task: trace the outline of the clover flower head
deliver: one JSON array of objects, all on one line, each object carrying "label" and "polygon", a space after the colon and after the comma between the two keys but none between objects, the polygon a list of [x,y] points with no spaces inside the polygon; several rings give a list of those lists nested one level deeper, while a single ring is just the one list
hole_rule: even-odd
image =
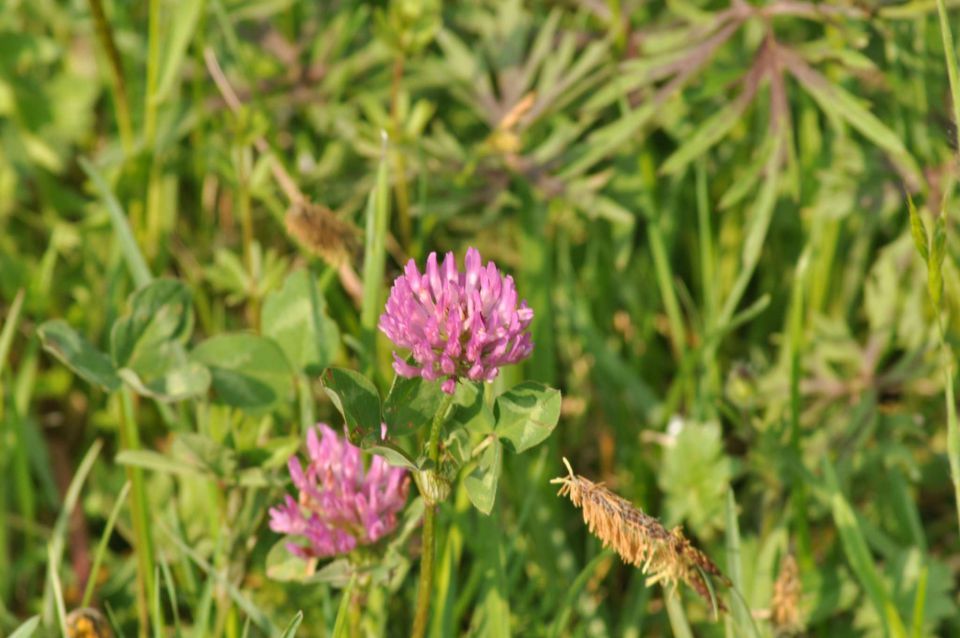
[{"label": "clover flower head", "polygon": [[304,558],[322,558],[350,552],[358,546],[373,543],[394,530],[397,524],[397,514],[405,506],[409,485],[409,477],[404,469],[389,466],[383,457],[374,455],[368,468],[364,468],[360,449],[325,424],[319,424],[316,428],[308,430],[306,434],[308,458],[305,468],[297,456],[290,457],[288,465],[293,483],[298,492],[298,499],[286,494],[284,502],[270,509],[270,527],[273,531],[305,539],[306,546],[292,542],[286,546],[292,553]]},{"label": "clover flower head", "polygon": [[513,278],[500,272],[492,260],[483,267],[480,253],[474,248],[468,248],[465,258],[465,272],[459,272],[453,253],[447,253],[440,265],[435,252],[429,255],[424,273],[420,273],[413,259],[408,262],[402,275],[395,280],[378,326],[398,347],[408,349],[412,356],[412,364],[394,351],[394,368],[398,375],[410,378],[419,376],[427,380],[443,379],[442,390],[452,394],[459,378],[490,381],[496,377],[501,366],[518,362],[530,355],[533,345],[528,329],[533,317],[533,310],[523,301],[519,301]]}]

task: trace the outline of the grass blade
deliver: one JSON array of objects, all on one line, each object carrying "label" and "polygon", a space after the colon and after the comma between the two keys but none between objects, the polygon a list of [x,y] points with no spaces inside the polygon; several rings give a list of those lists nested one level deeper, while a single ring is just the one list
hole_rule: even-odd
[{"label": "grass blade", "polygon": [[63,596],[62,585],[59,575],[59,557],[55,556],[53,544],[49,544],[47,548],[48,560],[49,592],[50,590],[55,605],[57,621],[62,636],[68,636],[66,618],[66,610]]},{"label": "grass blade", "polygon": [[118,239],[120,243],[122,252],[136,287],[142,287],[151,281],[152,277],[141,250],[137,244],[130,227],[126,215],[117,199],[101,173],[85,158],[81,157],[78,162],[93,184],[106,208]]},{"label": "grass blade", "polygon": [[[54,602],[58,605],[57,611],[60,612],[59,606],[63,606],[62,591],[56,591],[60,588],[59,567],[66,540],[70,515],[77,504],[80,496],[81,489],[104,444],[99,438],[91,446],[81,461],[68,487],[61,509],[54,526],[52,535],[48,545],[48,553],[50,584],[45,590],[43,607],[47,616],[47,625],[52,619],[49,614]],[[60,601],[55,600],[56,596],[60,596]]]},{"label": "grass blade", "polygon": [[95,552],[94,557],[80,607],[88,607],[92,598],[97,579],[97,575],[104,556],[114,527],[119,514],[125,502],[131,486],[130,481],[126,481],[122,488],[108,518],[102,535]]},{"label": "grass blade", "polygon": [[928,575],[928,566],[924,565],[921,570],[918,581],[914,603],[912,623],[912,638],[923,638],[926,601],[926,594]]},{"label": "grass blade", "polygon": [[824,459],[823,468],[833,518],[839,532],[846,557],[853,571],[887,628],[887,635],[891,635],[895,638],[906,638],[906,631],[895,605],[877,569],[866,541],[859,526],[853,509],[840,491],[835,472],[830,462]]},{"label": "grass blade", "polygon": [[351,623],[350,619],[351,613],[351,600],[353,596],[356,585],[356,575],[351,576],[347,586],[342,592],[337,614],[332,632],[332,638],[349,638],[351,635]]},{"label": "grass blade", "polygon": [[157,103],[163,102],[171,91],[178,72],[181,67],[186,51],[206,4],[203,0],[188,0],[179,2],[177,7],[173,12],[173,18],[165,48],[165,55],[160,66],[160,76],[155,92],[152,97],[153,101]]},{"label": "grass blade", "polygon": [[29,638],[33,636],[40,623],[40,616],[33,616],[22,624],[11,634],[9,638]]},{"label": "grass blade", "polygon": [[388,173],[387,164],[387,150],[385,147],[377,171],[376,183],[368,198],[365,223],[365,251],[363,269],[363,296],[361,310],[361,325],[366,351],[368,372],[376,369],[376,326],[382,307],[384,269],[386,261],[386,236],[388,231],[390,214]]},{"label": "grass blade", "polygon": [[298,611],[297,613],[284,630],[280,637],[281,638],[294,638],[294,637],[302,622],[304,616],[303,611]]},{"label": "grass blade", "polygon": [[233,583],[223,574],[219,572],[198,553],[188,545],[164,524],[156,520],[156,525],[174,544],[184,554],[205,573],[219,585],[225,589],[227,593],[240,609],[249,616],[256,625],[270,635],[278,633],[277,629],[264,611],[258,607]]},{"label": "grass blade", "polygon": [[674,638],[694,638],[693,633],[685,614],[681,601],[679,590],[670,590],[664,589],[664,600]]},{"label": "grass blade", "polygon": [[605,560],[609,560],[615,553],[610,549],[604,549],[587,563],[571,584],[560,607],[560,611],[549,631],[549,636],[556,638],[564,635],[568,635],[565,631],[567,623],[572,613],[577,598],[597,569]]},{"label": "grass blade", "polygon": [[[743,592],[743,581],[741,559],[740,532],[737,518],[735,497],[732,489],[727,492],[725,515],[726,519],[726,540],[727,574],[735,590]],[[732,623],[728,619],[727,628],[727,636],[756,636],[756,630],[746,603],[740,596],[731,596]],[[709,582],[709,578],[705,578],[705,582]]]},{"label": "grass blade", "polygon": [[[7,358],[19,320],[25,294],[24,290],[20,289],[17,293],[4,320],[2,332],[0,332],[0,379],[5,368]],[[2,397],[2,386],[0,386],[0,397]]]},{"label": "grass blade", "polygon": [[946,61],[947,71],[952,100],[954,128],[957,136],[956,149],[960,150],[960,81],[958,77],[956,54],[956,50],[949,22],[945,0],[937,0],[937,5],[940,29]]}]

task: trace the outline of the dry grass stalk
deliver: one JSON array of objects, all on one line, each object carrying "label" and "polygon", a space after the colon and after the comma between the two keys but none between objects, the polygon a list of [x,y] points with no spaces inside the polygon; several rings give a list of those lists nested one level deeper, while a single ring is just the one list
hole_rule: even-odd
[{"label": "dry grass stalk", "polygon": [[629,502],[613,493],[602,484],[596,484],[582,476],[574,474],[570,463],[564,458],[569,475],[553,479],[551,483],[560,484],[559,496],[568,496],[574,505],[582,509],[584,520],[590,531],[602,541],[605,547],[612,547],[625,561],[639,568],[648,575],[647,584],[663,583],[676,587],[679,582],[684,582],[710,604],[715,600],[718,608],[724,610],[723,604],[712,596],[710,586],[706,581],[707,574],[715,576],[725,585],[729,586],[730,582],[704,553],[692,546],[679,527],[669,531],[655,518],[646,514]]},{"label": "dry grass stalk", "polygon": [[786,554],[781,562],[780,571],[774,585],[770,608],[770,620],[778,635],[794,635],[802,632],[803,628],[800,612],[800,602],[802,591],[798,568],[796,560],[792,554]]},{"label": "dry grass stalk", "polygon": [[357,247],[357,229],[349,223],[342,220],[326,207],[304,201],[300,201],[291,206],[285,217],[285,225],[289,234],[308,250],[333,265],[338,265],[344,262]]}]

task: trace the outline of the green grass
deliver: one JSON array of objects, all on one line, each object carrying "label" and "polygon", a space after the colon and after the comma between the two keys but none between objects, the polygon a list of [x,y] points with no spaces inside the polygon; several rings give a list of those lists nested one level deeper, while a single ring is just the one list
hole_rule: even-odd
[{"label": "green grass", "polygon": [[[101,610],[119,636],[407,636],[416,606],[422,532],[416,516],[362,558],[370,563],[355,571],[321,561],[310,580],[291,572],[266,513],[290,488],[285,464],[314,420],[340,427],[343,420],[318,379],[329,365],[361,371],[385,394],[393,378],[390,344],[376,328],[389,287],[408,259],[475,246],[512,276],[535,313],[533,355],[489,386],[486,404],[521,381],[538,381],[563,391],[561,421],[550,437],[523,456],[505,446],[492,514],[479,514],[462,479],[492,471],[481,457],[469,460],[437,515],[429,636],[775,636],[773,597],[786,554],[799,565],[799,616],[811,636],[960,636],[957,590],[960,449],[954,392],[960,292],[956,242],[957,2],[831,3],[618,0],[606,3],[201,0],[0,2],[0,635],[59,635],[71,610],[88,605]],[[737,593],[715,582],[721,616],[687,588],[646,587],[643,574],[601,547],[548,479],[563,473],[561,458],[688,536],[725,571]],[[358,245],[342,266],[327,263],[287,233],[284,215],[298,194],[352,225]],[[224,98],[224,78],[240,102]]]}]

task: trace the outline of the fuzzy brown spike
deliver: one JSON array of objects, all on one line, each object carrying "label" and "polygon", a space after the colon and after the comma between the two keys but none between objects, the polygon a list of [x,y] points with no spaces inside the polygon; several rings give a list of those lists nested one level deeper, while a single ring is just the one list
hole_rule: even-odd
[{"label": "fuzzy brown spike", "polygon": [[803,625],[800,607],[802,589],[797,562],[792,554],[786,554],[781,562],[778,576],[774,586],[774,590],[771,601],[771,621],[778,635],[795,635],[803,631]]},{"label": "fuzzy brown spike", "polygon": [[[709,603],[715,601],[704,574],[715,576],[725,585],[729,586],[730,582],[704,553],[694,547],[684,535],[680,526],[669,532],[657,519],[646,514],[628,501],[616,495],[602,484],[596,484],[582,476],[575,474],[568,460],[563,458],[569,475],[553,479],[551,483],[560,484],[558,495],[569,497],[573,504],[582,509],[583,517],[590,532],[600,539],[605,547],[612,547],[624,561],[641,569],[648,576],[647,585],[659,582],[676,587],[679,582],[684,582]],[[715,600],[719,610],[726,610],[721,601]]]},{"label": "fuzzy brown spike", "polygon": [[339,265],[356,249],[358,231],[353,225],[338,218],[331,210],[319,205],[303,201],[292,205],[285,217],[285,223],[288,233],[307,249],[333,265]]}]

